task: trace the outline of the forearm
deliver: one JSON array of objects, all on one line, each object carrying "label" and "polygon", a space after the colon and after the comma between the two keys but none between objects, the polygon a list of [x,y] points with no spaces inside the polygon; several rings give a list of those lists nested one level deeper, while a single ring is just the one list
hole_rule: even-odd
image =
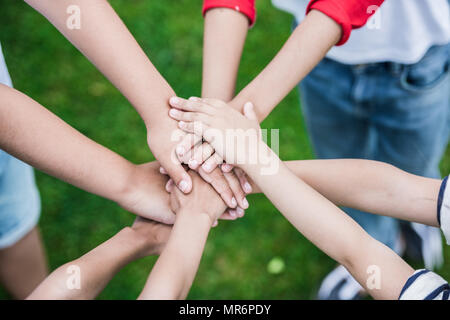
[{"label": "forearm", "polygon": [[341,34],[341,27],[333,20],[319,11],[312,10],[305,19],[295,30],[279,52],[275,57],[257,77],[249,84],[232,100],[231,105],[241,112],[245,102],[251,101],[255,106],[256,113],[261,122],[284,97],[316,66],[329,50],[332,47],[339,41]]},{"label": "forearm", "polygon": [[240,12],[226,8],[216,8],[207,11],[205,15],[204,30],[203,59],[202,97],[209,98],[215,98],[230,102],[234,96],[236,79],[241,56],[247,33],[248,27],[248,18]]},{"label": "forearm", "polygon": [[[140,114],[147,126],[157,123],[167,118],[168,99],[175,94],[168,84],[152,64],[126,27],[106,0],[25,0],[29,4],[42,14],[76,47],[120,90]],[[65,12],[70,5],[75,5],[80,8],[81,16],[81,28],[71,30],[66,25],[69,15]]]},{"label": "forearm", "polygon": [[[407,278],[413,273],[413,269],[408,265],[390,249],[372,238],[352,219],[329,201],[296,176],[284,165],[280,162],[280,169],[276,175],[271,176],[258,174],[258,169],[254,169],[248,172],[264,193],[283,214],[296,228],[300,232],[326,254],[338,262],[344,265],[360,284],[367,289],[372,296],[379,299],[396,299]],[[367,281],[370,275],[372,265],[380,271],[380,288],[375,288]]]},{"label": "forearm", "polygon": [[181,212],[177,214],[177,218],[168,242],[165,248],[156,263],[151,272],[144,288],[138,299],[184,299],[187,295],[191,286],[198,268],[211,225],[211,219],[205,214],[194,214]]},{"label": "forearm", "polygon": [[300,178],[335,204],[341,206],[345,206],[372,213],[389,216],[404,220],[416,222],[438,227],[436,211],[438,194],[441,181],[437,179],[431,179],[410,174],[391,165],[376,161],[349,159],[339,159],[337,160],[324,160],[292,161],[286,162],[287,166]]},{"label": "forearm", "polygon": [[71,127],[59,118],[30,98],[16,90],[0,84],[0,148],[39,169],[47,173],[87,191],[115,201],[127,191],[129,179],[135,169],[134,165],[118,155],[89,139]]},{"label": "forearm", "polygon": [[[439,179],[434,179],[413,175],[403,171],[391,165],[382,162],[357,159],[334,159],[330,160],[305,160],[285,161],[286,166],[298,177],[336,205],[349,207],[374,214],[389,216],[400,219],[438,227],[436,211],[437,201],[437,196],[441,182]],[[251,181],[253,193],[261,192],[260,188],[255,183]]]},{"label": "forearm", "polygon": [[27,299],[93,299],[98,295],[117,272],[124,266],[134,260],[140,258],[140,254],[144,247],[144,243],[133,235],[133,230],[129,228],[125,228],[113,237],[81,257],[62,266],[57,269],[40,284]]}]

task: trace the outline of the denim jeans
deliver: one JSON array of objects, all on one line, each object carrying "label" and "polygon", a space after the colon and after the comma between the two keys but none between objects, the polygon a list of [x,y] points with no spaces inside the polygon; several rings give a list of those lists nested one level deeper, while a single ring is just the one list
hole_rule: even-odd
[{"label": "denim jeans", "polygon": [[[359,158],[376,160],[389,163],[411,173],[429,177],[439,177],[439,164],[448,142],[450,130],[450,45],[432,47],[417,64],[407,65],[386,62],[361,65],[345,65],[326,58],[299,84],[304,117],[315,154],[319,158]],[[352,209],[346,209],[347,213],[355,219],[370,235],[394,249],[397,242],[399,230],[398,221],[392,218],[368,214]]]}]

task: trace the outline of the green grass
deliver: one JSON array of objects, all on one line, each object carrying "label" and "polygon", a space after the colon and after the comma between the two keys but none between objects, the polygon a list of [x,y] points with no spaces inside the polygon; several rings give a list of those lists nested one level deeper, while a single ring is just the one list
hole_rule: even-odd
[{"label": "green grass", "polygon": [[[32,97],[89,137],[136,163],[146,162],[154,159],[146,145],[145,128],[137,113],[111,84],[41,16],[20,1],[9,0],[3,3],[0,13],[1,29],[0,38],[15,87]],[[199,271],[189,297],[193,299],[313,299],[320,280],[334,266],[333,262],[300,235],[277,211],[264,196],[250,196],[251,207],[244,218],[235,222],[224,222],[211,233]],[[155,65],[180,96],[199,95],[201,78],[202,19],[200,13],[200,1],[184,0],[159,1],[139,0],[114,0],[112,4]],[[133,221],[134,217],[111,202],[85,192],[39,172],[37,178],[42,200],[42,216],[40,224],[52,269],[85,253]],[[273,8],[268,1],[260,1],[257,26],[250,31],[239,73],[238,87],[242,88],[267,64],[290,34],[291,17]],[[294,89],[262,125],[267,128],[280,128],[280,152],[283,159],[310,159],[312,154],[300,111],[297,93]],[[111,282],[101,295],[100,299],[135,299],[142,287],[155,259],[147,258],[128,265]],[[281,257],[285,263],[285,270],[276,276],[267,272],[267,265],[273,257]],[[446,248],[447,263],[439,272],[450,280],[450,249]],[[443,175],[450,173],[450,150],[447,151],[441,166]],[[0,299],[9,297],[4,291],[0,291]]]}]

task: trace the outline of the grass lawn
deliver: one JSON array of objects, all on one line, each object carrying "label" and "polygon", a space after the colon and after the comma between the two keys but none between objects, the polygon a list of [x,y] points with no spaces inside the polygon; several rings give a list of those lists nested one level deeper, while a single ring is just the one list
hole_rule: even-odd
[{"label": "grass lawn", "polygon": [[[147,146],[145,127],[135,110],[101,74],[41,16],[21,1],[8,0],[3,3],[0,12],[0,39],[15,87],[38,101],[84,134],[136,163],[144,163],[154,159]],[[244,218],[235,222],[223,222],[211,233],[200,268],[189,297],[193,299],[313,299],[320,281],[334,265],[332,261],[307,241],[287,222],[264,196],[250,196],[251,207]],[[200,95],[203,21],[200,14],[201,1],[183,0],[160,1],[138,0],[113,0],[112,4],[155,65],[180,96]],[[42,216],[40,224],[52,269],[83,254],[113,235],[123,227],[132,223],[134,216],[111,202],[85,192],[37,171],[37,179],[42,199]],[[290,34],[292,17],[273,8],[268,1],[258,1],[258,20],[255,28],[250,30],[240,70],[238,87],[242,88],[267,64]],[[298,95],[295,89],[262,124],[266,128],[280,128],[280,155],[284,160],[309,159],[313,157],[300,110]],[[99,298],[104,299],[133,299],[137,297],[155,260],[152,256],[133,263],[124,268],[110,283]],[[285,268],[280,274],[268,273],[268,263],[277,256],[285,262]],[[446,265],[439,272],[450,280],[450,248],[446,247]],[[441,165],[442,174],[450,174],[450,150],[448,149]],[[0,298],[5,300],[9,296],[0,289]]]}]

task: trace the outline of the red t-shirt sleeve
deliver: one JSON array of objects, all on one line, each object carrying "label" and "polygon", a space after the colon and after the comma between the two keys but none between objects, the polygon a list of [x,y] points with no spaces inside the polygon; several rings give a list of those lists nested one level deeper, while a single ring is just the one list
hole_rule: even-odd
[{"label": "red t-shirt sleeve", "polygon": [[314,9],[322,12],[337,22],[342,28],[342,36],[337,45],[342,45],[349,39],[352,29],[360,28],[366,24],[368,19],[374,14],[376,10],[385,0],[311,0],[307,8],[307,13]]},{"label": "red t-shirt sleeve", "polygon": [[202,13],[204,16],[206,12],[210,9],[220,7],[224,7],[232,9],[240,12],[247,16],[251,25],[253,25],[255,21],[256,15],[255,4],[255,0],[204,0]]}]

